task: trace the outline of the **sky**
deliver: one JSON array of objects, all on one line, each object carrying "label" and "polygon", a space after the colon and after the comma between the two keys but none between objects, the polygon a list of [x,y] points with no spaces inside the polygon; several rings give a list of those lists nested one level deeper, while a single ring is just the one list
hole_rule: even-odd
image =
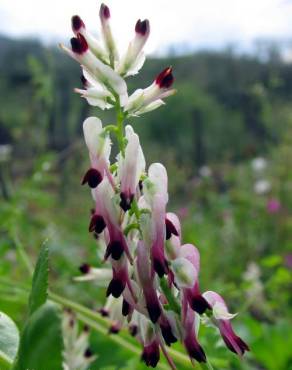
[{"label": "sky", "polygon": [[[175,46],[191,49],[210,48],[220,48],[230,44],[237,45],[241,48],[249,48],[255,39],[292,39],[292,0],[160,0],[108,0],[106,3],[111,9],[113,27],[121,48],[125,47],[132,36],[134,25],[137,19],[149,18],[151,26],[151,35],[145,51],[154,54],[160,54]],[[35,36],[49,43],[57,43],[71,38],[70,17],[76,13],[81,16],[88,28],[95,34],[99,34],[98,9],[101,2],[96,0],[0,0],[0,33],[16,36]]]}]

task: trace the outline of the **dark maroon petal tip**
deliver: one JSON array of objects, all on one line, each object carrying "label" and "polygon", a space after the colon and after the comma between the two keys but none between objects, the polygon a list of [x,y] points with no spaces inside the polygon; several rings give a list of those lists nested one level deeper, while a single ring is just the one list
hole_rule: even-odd
[{"label": "dark maroon petal tip", "polygon": [[84,357],[89,358],[93,356],[93,353],[91,349],[89,348],[87,348],[84,353]]},{"label": "dark maroon petal tip", "polygon": [[120,202],[120,206],[124,211],[124,212],[128,211],[131,207],[132,202],[134,198],[134,195],[131,195],[129,198],[125,193],[121,193],[120,196],[121,201]]},{"label": "dark maroon petal tip", "polygon": [[172,331],[172,329],[169,323],[168,322],[165,324],[161,324],[160,326],[161,332],[166,344],[169,346],[173,343],[177,342],[177,339],[174,335]]},{"label": "dark maroon petal tip", "polygon": [[241,349],[242,353],[242,356],[245,352],[246,351],[250,351],[250,349],[248,345],[239,337],[237,335],[236,340],[236,341],[238,345]]},{"label": "dark maroon petal tip", "polygon": [[99,312],[101,316],[106,317],[110,316],[109,315],[109,311],[105,308],[101,308],[97,311]]},{"label": "dark maroon petal tip", "polygon": [[[88,183],[89,187],[91,188],[95,188],[99,185],[102,180],[102,176],[100,172],[96,169],[94,168],[90,168],[86,173],[83,178],[82,183],[82,185]],[[86,79],[85,81],[87,81]]]},{"label": "dark maroon petal tip", "polygon": [[95,214],[91,217],[91,220],[89,226],[89,232],[94,232],[98,234],[99,234],[105,229],[106,225],[106,224],[103,217],[99,215]]},{"label": "dark maroon petal tip", "polygon": [[86,78],[85,78],[83,74],[80,76],[80,80],[82,84],[83,88],[85,88],[85,89],[89,87],[89,83]]},{"label": "dark maroon petal tip", "polygon": [[153,268],[154,270],[158,275],[161,279],[165,274],[166,276],[169,270],[168,265],[168,264],[166,260],[162,261],[160,259],[154,258],[153,261]]},{"label": "dark maroon petal tip", "polygon": [[85,25],[81,18],[78,15],[74,15],[71,19],[72,28],[73,32],[74,32],[78,33],[81,28],[85,28]]},{"label": "dark maroon petal tip", "polygon": [[131,311],[131,305],[124,299],[123,298],[122,309],[122,315],[124,316],[128,316],[128,315]]},{"label": "dark maroon petal tip", "polygon": [[90,331],[90,327],[88,325],[84,325],[83,327],[83,331],[84,333],[88,333]]},{"label": "dark maroon petal tip", "polygon": [[107,259],[111,254],[111,257],[115,260],[119,260],[121,257],[124,251],[124,249],[122,243],[119,241],[113,241],[108,244],[105,255],[105,259]]},{"label": "dark maroon petal tip", "polygon": [[236,354],[240,355],[244,355],[245,351],[250,351],[250,349],[248,345],[239,337],[234,334],[233,340],[235,341],[240,350],[240,353],[238,353],[237,349],[236,349],[227,337],[223,335],[223,339],[226,345],[229,349],[231,351]]},{"label": "dark maroon petal tip", "polygon": [[190,348],[188,350],[189,355],[196,360],[201,363],[202,362],[207,362],[206,355],[203,349],[200,344],[197,344],[197,345]]},{"label": "dark maroon petal tip", "polygon": [[138,326],[134,324],[133,324],[129,326],[129,332],[131,336],[135,337],[138,333]]},{"label": "dark maroon petal tip", "polygon": [[89,273],[90,269],[91,268],[89,264],[85,263],[81,264],[83,265],[80,265],[79,269],[81,273],[85,274]]},{"label": "dark maroon petal tip", "polygon": [[108,6],[102,3],[100,9],[100,17],[103,18],[107,19],[110,18],[110,11]]},{"label": "dark maroon petal tip", "polygon": [[145,347],[144,348],[141,356],[141,360],[144,361],[147,366],[156,367],[158,362],[159,362],[160,357],[160,353],[158,344],[155,342]]},{"label": "dark maroon petal tip", "polygon": [[145,36],[148,32],[149,34],[150,28],[150,24],[148,20],[146,19],[142,21],[139,19],[136,24],[135,27],[135,32],[143,36]]},{"label": "dark maroon petal tip", "polygon": [[71,38],[70,42],[71,42],[72,51],[78,54],[81,54],[87,51],[88,49],[88,45],[86,40],[79,32],[76,37]]},{"label": "dark maroon petal tip", "polygon": [[207,301],[201,294],[199,294],[191,296],[189,303],[192,309],[199,314],[203,314],[207,309],[211,309],[211,307]]},{"label": "dark maroon petal tip", "polygon": [[170,87],[173,83],[174,82],[174,78],[172,72],[172,67],[168,67],[162,71],[156,78],[155,82],[157,83],[160,88],[164,88],[166,89]]},{"label": "dark maroon petal tip", "polygon": [[108,332],[110,333],[108,334],[118,334],[120,332],[121,328],[119,324],[114,324],[112,325],[111,325]]},{"label": "dark maroon petal tip", "polygon": [[119,279],[112,279],[110,283],[109,284],[106,294],[107,298],[110,294],[111,295],[116,298],[119,298],[124,290],[125,288],[125,282]]},{"label": "dark maroon petal tip", "polygon": [[149,314],[150,320],[154,323],[156,323],[159,318],[161,314],[161,309],[159,305],[155,302],[154,301],[152,302],[147,302],[146,306]]},{"label": "dark maroon petal tip", "polygon": [[174,224],[168,219],[165,220],[166,232],[166,238],[167,240],[170,239],[172,234],[176,236],[179,236],[178,232]]}]

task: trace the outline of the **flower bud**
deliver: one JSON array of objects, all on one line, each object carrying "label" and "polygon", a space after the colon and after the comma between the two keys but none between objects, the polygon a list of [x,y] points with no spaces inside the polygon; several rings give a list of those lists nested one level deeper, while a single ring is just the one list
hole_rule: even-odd
[{"label": "flower bud", "polygon": [[100,17],[102,28],[102,32],[105,44],[106,47],[109,54],[109,58],[111,66],[114,67],[115,62],[118,60],[118,54],[115,41],[114,40],[111,29],[110,22],[110,12],[109,8],[105,4],[101,4],[99,15]]},{"label": "flower bud", "polygon": [[174,94],[176,91],[173,89],[171,89],[174,79],[172,73],[172,68],[168,67],[159,74],[151,85],[145,89],[139,89],[134,92],[129,98],[125,106],[125,110],[131,115],[138,115],[152,110],[164,104],[163,99],[169,96]]},{"label": "flower bud", "polygon": [[117,69],[120,75],[125,76],[125,77],[137,74],[143,65],[145,61],[145,55],[142,50],[149,36],[150,28],[149,21],[147,20],[142,21],[139,19],[136,24],[135,29],[135,37],[130,43],[127,50],[126,54],[122,58],[119,63]]}]

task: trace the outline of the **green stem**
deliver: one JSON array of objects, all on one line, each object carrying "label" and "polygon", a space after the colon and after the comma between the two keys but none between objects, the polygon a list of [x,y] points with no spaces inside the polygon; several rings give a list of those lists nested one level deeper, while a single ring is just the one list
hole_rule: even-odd
[{"label": "green stem", "polygon": [[[102,317],[97,313],[75,302],[70,300],[49,291],[49,298],[55,302],[62,305],[62,306],[70,308],[76,312],[78,316],[82,318],[82,321],[92,324],[91,326],[103,334],[107,334],[108,332],[109,323],[108,319]],[[189,366],[189,359],[186,355],[175,350],[170,348],[168,351],[175,361],[179,363],[184,366]],[[136,354],[140,354],[140,350],[136,346],[132,344],[127,340],[118,335],[119,336],[111,336],[111,338],[115,338],[116,343],[120,343],[123,347],[125,342],[127,344],[127,348]]]},{"label": "green stem", "polygon": [[[119,335],[108,335],[108,329],[103,327],[99,324],[89,319],[81,314],[77,314],[77,318],[85,324],[87,325],[98,332],[102,334],[107,335],[107,338],[125,349],[130,352],[135,354],[136,355],[140,356],[141,352],[141,349],[134,345],[130,343]],[[168,370],[168,366],[165,364],[160,363],[157,368],[161,370]]]},{"label": "green stem", "polygon": [[115,125],[116,129],[114,132],[115,132],[119,147],[123,157],[125,155],[125,151],[124,134],[123,130],[124,114],[121,107],[120,102],[119,96],[115,93],[113,91],[113,94],[115,98],[116,104],[115,103],[116,115],[116,121],[117,119],[116,126]]},{"label": "green stem", "polygon": [[169,306],[170,310],[171,309],[178,314],[180,314],[181,310],[180,306],[177,300],[174,296],[170,288],[169,288],[167,280],[164,277],[160,279],[160,285],[164,294],[167,299]]},{"label": "green stem", "polygon": [[54,301],[54,302],[62,305],[62,306],[70,308],[75,311],[89,318],[98,322],[103,325],[108,325],[108,320],[106,319],[96,312],[93,311],[80,304],[68,299],[58,295],[50,291],[49,291],[48,295],[50,299]]}]

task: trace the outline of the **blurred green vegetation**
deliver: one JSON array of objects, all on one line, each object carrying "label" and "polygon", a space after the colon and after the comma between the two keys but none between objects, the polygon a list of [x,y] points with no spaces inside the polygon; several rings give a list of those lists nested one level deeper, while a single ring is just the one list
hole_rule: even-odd
[{"label": "blurred green vegetation", "polygon": [[[239,312],[239,317],[233,320],[237,330],[251,346],[251,352],[242,362],[225,349],[218,335],[209,328],[202,328],[200,339],[216,369],[251,369],[292,370],[291,294],[292,280],[292,174],[291,170],[292,148],[292,65],[283,62],[277,53],[270,53],[264,60],[258,56],[238,55],[226,52],[199,52],[193,55],[148,60],[140,75],[130,80],[130,89],[148,86],[158,72],[168,65],[173,65],[178,94],[168,99],[166,107],[131,121],[140,136],[147,162],[160,161],[168,167],[170,200],[169,209],[178,213],[183,221],[183,241],[195,243],[201,253],[201,284],[203,290],[216,290],[226,298],[232,312]],[[78,266],[85,261],[98,265],[96,242],[87,232],[91,200],[88,190],[80,187],[80,180],[87,167],[87,152],[83,144],[82,120],[91,114],[100,116],[105,123],[112,123],[111,113],[95,111],[73,93],[73,88],[79,85],[80,68],[54,47],[47,48],[33,40],[11,40],[0,36],[0,200],[0,309],[12,317],[21,329],[28,313],[27,304],[30,279],[22,246],[34,263],[42,244],[46,239],[51,251],[50,286],[53,291],[84,304],[95,310],[103,305],[105,292],[91,283],[74,283],[72,277],[78,274]],[[144,369],[136,354],[132,354],[112,341],[111,337],[92,332],[91,345],[98,357],[91,369]]]}]

